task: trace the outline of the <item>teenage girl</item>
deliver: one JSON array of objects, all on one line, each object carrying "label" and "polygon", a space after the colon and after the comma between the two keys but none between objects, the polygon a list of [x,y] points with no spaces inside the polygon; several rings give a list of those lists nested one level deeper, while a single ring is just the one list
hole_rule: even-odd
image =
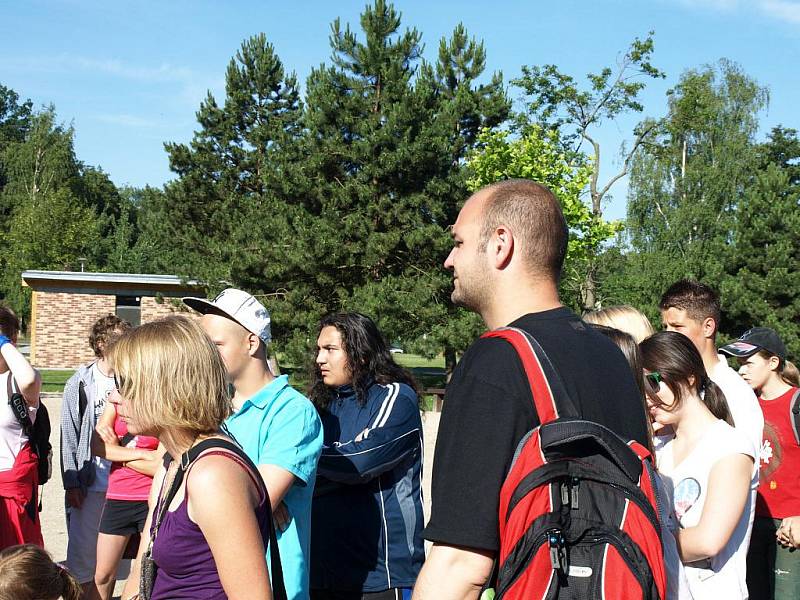
[{"label": "teenage girl", "polygon": [[761,476],[756,503],[755,517],[747,565],[747,581],[751,599],[800,599],[800,552],[796,549],[800,544],[800,481],[796,470],[800,462],[799,427],[795,428],[800,416],[790,413],[798,391],[798,369],[788,360],[784,343],[773,329],[758,326],[746,332],[736,341],[722,348],[721,352],[736,357],[740,365],[739,373],[758,395],[765,422],[760,459]]},{"label": "teenage girl", "polygon": [[647,393],[651,416],[659,424],[671,427],[671,431],[657,448],[657,463],[659,472],[671,491],[673,507],[680,526],[676,536],[679,553],[684,564],[688,588],[694,600],[747,599],[746,574],[746,540],[749,521],[750,484],[754,467],[754,450],[745,435],[733,428],[730,413],[723,393],[708,377],[699,353],[689,338],[676,332],[660,332],[641,342],[642,360],[648,388]]},{"label": "teenage girl", "polygon": [[104,507],[99,527],[96,568],[94,579],[96,592],[88,593],[88,599],[110,600],[113,594],[117,569],[131,537],[142,532],[148,513],[148,500],[154,475],[162,461],[165,450],[159,447],[158,439],[154,437],[129,434],[126,423],[117,415],[117,406],[122,398],[115,389],[111,394],[97,425],[93,443],[94,454],[112,461]]}]

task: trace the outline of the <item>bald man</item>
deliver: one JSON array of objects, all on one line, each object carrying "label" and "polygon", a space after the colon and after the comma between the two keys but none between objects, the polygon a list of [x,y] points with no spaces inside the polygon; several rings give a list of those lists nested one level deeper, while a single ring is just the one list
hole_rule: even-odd
[{"label": "bald man", "polygon": [[271,339],[270,318],[266,309],[256,298],[244,291],[229,287],[211,301],[198,298],[184,298],[184,303],[203,314],[200,324],[218,348],[234,390],[233,403],[234,412],[225,422],[225,429],[241,446],[258,467],[268,490],[278,531],[278,542],[287,594],[289,599],[306,600],[309,596],[309,559],[311,503],[318,460],[322,445],[322,430],[319,416],[310,401],[288,384],[288,375],[274,377],[267,362],[267,347]]}]

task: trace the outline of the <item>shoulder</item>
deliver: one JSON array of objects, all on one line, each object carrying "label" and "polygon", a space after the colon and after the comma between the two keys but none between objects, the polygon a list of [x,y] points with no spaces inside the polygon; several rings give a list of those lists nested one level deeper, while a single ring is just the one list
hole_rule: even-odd
[{"label": "shoulder", "polygon": [[715,425],[709,433],[717,454],[719,458],[732,454],[744,454],[754,459],[754,449],[751,441],[747,434],[740,429],[733,427],[727,423],[720,420]]},{"label": "shoulder", "polygon": [[[194,498],[196,504],[206,504],[204,498],[217,495],[221,491],[229,492],[237,495],[248,491],[252,485],[252,480],[246,466],[239,461],[232,452],[221,450],[212,454],[206,453],[200,455],[191,467],[188,474],[186,484],[190,498]],[[214,495],[206,492],[211,489],[215,490]]]},{"label": "shoulder", "polygon": [[522,373],[522,366],[516,351],[510,343],[502,339],[496,338],[478,338],[466,351],[454,370],[452,379],[448,387],[454,384],[457,386],[462,380],[477,380],[499,388],[505,388],[509,380],[509,373]]}]

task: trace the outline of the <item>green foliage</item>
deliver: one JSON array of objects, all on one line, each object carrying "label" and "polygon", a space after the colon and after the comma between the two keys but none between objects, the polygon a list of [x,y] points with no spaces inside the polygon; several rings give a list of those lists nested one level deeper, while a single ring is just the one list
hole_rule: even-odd
[{"label": "green foliage", "polygon": [[[612,120],[627,112],[641,112],[643,108],[638,96],[645,87],[647,79],[665,78],[665,74],[650,63],[654,48],[652,30],[644,40],[636,38],[617,62],[616,68],[605,67],[600,72],[587,74],[588,88],[580,86],[572,76],[562,73],[556,65],[522,67],[522,77],[512,81],[525,92],[525,110],[516,117],[517,125],[523,129],[535,122],[545,130],[555,130],[568,155],[579,157],[582,145],[587,142],[591,147],[592,167],[589,188],[593,225],[605,235],[612,235],[613,231],[604,228],[602,216],[604,200],[614,184],[627,174],[633,157],[640,146],[648,141],[654,128],[646,122],[634,130],[634,139],[629,149],[622,147],[623,167],[602,185],[599,179],[601,167],[601,147],[593,131],[605,121]],[[584,309],[595,309],[597,302],[596,262],[593,251],[581,268],[580,303]]]},{"label": "green foliage", "polygon": [[737,205],[731,239],[732,252],[727,254],[726,274],[721,285],[721,293],[724,300],[725,327],[731,334],[738,334],[753,326],[769,326],[778,331],[795,360],[800,358],[800,323],[797,317],[800,312],[800,272],[797,267],[800,256],[800,191],[790,185],[790,172],[776,164],[769,164],[763,172],[758,173],[745,193],[743,201]]}]

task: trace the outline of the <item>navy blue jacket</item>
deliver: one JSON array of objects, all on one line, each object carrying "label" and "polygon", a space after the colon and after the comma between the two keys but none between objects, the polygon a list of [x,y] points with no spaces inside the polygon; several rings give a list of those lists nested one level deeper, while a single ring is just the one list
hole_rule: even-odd
[{"label": "navy blue jacket", "polygon": [[311,524],[311,589],[376,592],[397,587],[412,587],[424,561],[424,544],[421,534],[424,523],[421,479],[423,452],[422,426],[417,394],[406,384],[393,383],[388,385],[371,384],[365,405],[361,407],[351,386],[337,389],[326,410],[321,411],[324,435],[323,450],[319,461]]}]

